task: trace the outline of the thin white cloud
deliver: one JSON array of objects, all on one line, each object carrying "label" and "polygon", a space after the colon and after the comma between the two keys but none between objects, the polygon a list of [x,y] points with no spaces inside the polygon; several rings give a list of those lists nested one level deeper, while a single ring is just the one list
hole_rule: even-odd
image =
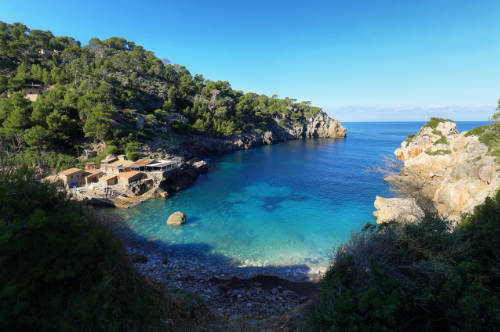
[{"label": "thin white cloud", "polygon": [[343,106],[325,107],[324,110],[332,116],[343,121],[425,121],[432,117],[443,117],[450,118],[457,121],[487,121],[495,111],[496,105],[460,106],[452,105],[431,104],[427,105],[404,105],[392,107]]}]

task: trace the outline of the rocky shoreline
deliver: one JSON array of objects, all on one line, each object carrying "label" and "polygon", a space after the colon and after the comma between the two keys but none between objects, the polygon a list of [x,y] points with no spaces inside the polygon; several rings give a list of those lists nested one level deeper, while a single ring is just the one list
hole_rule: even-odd
[{"label": "rocky shoreline", "polygon": [[434,212],[452,221],[459,221],[461,214],[473,212],[474,207],[484,202],[485,198],[493,194],[500,186],[500,166],[496,158],[488,153],[488,147],[480,141],[476,135],[466,132],[458,133],[455,122],[445,119],[433,118],[415,134],[408,137],[394,153],[396,157],[404,163],[398,174],[393,174],[383,179],[392,185],[400,197],[394,198],[387,198],[377,197],[375,203],[377,222],[384,222],[392,220],[406,220],[410,221],[420,218],[427,211]]},{"label": "rocky shoreline", "polygon": [[[222,153],[240,150],[245,150],[265,145],[269,145],[298,139],[317,138],[345,138],[347,134],[346,129],[339,120],[332,119],[324,112],[320,112],[305,119],[305,123],[299,123],[292,126],[280,126],[277,121],[269,130],[262,132],[253,131],[242,134],[238,134],[225,138],[218,138],[210,136],[193,136],[180,144],[174,150],[175,154],[184,156],[189,158],[194,157],[202,158],[212,154]],[[155,146],[160,144],[154,144]]]},{"label": "rocky shoreline", "polygon": [[238,318],[260,320],[279,316],[307,302],[312,298],[317,287],[321,274],[316,274],[314,282],[305,267],[244,267],[227,265],[215,262],[209,258],[192,256],[166,255],[134,246],[126,245],[126,249],[131,261],[136,269],[149,280],[165,289],[183,289],[197,294],[210,308],[214,313],[229,319]]},{"label": "rocky shoreline", "polygon": [[312,299],[326,270],[325,266],[294,265],[286,266],[258,266],[246,265],[222,256],[204,252],[202,248],[198,248],[185,245],[171,245],[138,237],[128,227],[119,215],[102,208],[91,208],[91,212],[99,222],[105,225],[123,244],[127,255],[137,271],[152,283],[163,289],[173,289],[186,290],[197,294],[208,306],[212,312],[227,319],[260,320],[277,317],[307,303]]},{"label": "rocky shoreline", "polygon": [[[145,145],[142,154],[150,158],[176,159],[179,164],[178,168],[146,182],[142,182],[138,185],[119,189],[116,196],[111,198],[104,195],[97,195],[93,192],[82,190],[75,190],[71,192],[74,199],[88,205],[103,207],[110,207],[129,208],[153,198],[167,198],[177,192],[190,186],[197,178],[201,174],[208,172],[209,165],[205,158],[211,155],[247,149],[299,139],[316,138],[346,138],[346,129],[339,120],[332,119],[324,112],[320,111],[312,116],[305,118],[303,122],[290,126],[280,126],[277,118],[269,130],[264,132],[252,131],[242,134],[236,134],[226,138],[218,138],[210,136],[191,135],[180,143],[169,147],[168,152],[162,150],[164,146],[168,146],[171,142],[161,139],[149,142]],[[105,145],[99,145],[95,153],[105,149]]]},{"label": "rocky shoreline", "polygon": [[[313,297],[326,268],[322,266],[246,266],[223,258],[191,252],[185,248],[167,248],[159,244],[141,240],[134,240],[118,231],[120,222],[109,219],[109,211],[101,210],[107,225],[115,231],[124,244],[126,252],[135,268],[151,282],[164,289],[180,289],[190,291],[198,295],[210,308],[213,313],[230,320],[259,321],[276,318],[309,302]],[[305,125],[285,129],[277,125],[273,130],[261,133],[255,132],[223,139],[208,137],[202,139],[198,137],[184,142],[171,151],[174,156],[182,159],[182,166],[161,179],[154,188],[141,195],[113,204],[120,207],[129,207],[151,198],[167,198],[174,193],[191,185],[200,174],[207,172],[208,166],[202,158],[208,155],[258,147],[264,145],[304,138],[342,138],[346,136],[346,130],[339,121],[329,118],[325,113],[321,112],[308,120]]]}]

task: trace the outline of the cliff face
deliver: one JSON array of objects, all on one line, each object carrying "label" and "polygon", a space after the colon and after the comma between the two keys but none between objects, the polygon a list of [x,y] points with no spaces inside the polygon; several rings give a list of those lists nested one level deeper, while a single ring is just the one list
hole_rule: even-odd
[{"label": "cliff face", "polygon": [[208,154],[247,149],[296,139],[307,138],[344,138],[346,135],[346,128],[342,126],[341,121],[330,118],[325,112],[319,112],[316,114],[308,117],[299,123],[289,126],[281,126],[277,119],[271,129],[263,132],[259,132],[255,131],[243,134],[233,135],[226,138],[205,137],[195,136],[181,144],[180,149],[184,152],[186,151],[193,155],[201,157]]},{"label": "cliff face", "polygon": [[[378,197],[375,203],[377,222],[384,222],[396,217],[410,220],[423,214],[416,202],[426,201],[430,204],[427,207],[443,216],[457,221],[462,213],[471,212],[475,206],[482,203],[486,197],[494,193],[496,189],[500,187],[500,166],[493,156],[487,155],[488,147],[480,142],[477,136],[472,135],[466,136],[466,132],[458,133],[456,125],[452,120],[437,120],[427,124],[415,135],[410,135],[395,152],[396,157],[404,163],[399,175],[390,176],[384,179],[399,188],[406,188],[405,192],[408,197],[402,198],[385,199]],[[409,203],[403,199],[408,199],[413,201]]]},{"label": "cliff face", "polygon": [[334,138],[338,137],[342,138],[346,136],[346,129],[342,125],[339,120],[332,119],[325,112],[320,112],[316,114],[305,119],[304,123],[297,124],[291,127],[281,127],[290,135],[295,139],[300,138]]}]

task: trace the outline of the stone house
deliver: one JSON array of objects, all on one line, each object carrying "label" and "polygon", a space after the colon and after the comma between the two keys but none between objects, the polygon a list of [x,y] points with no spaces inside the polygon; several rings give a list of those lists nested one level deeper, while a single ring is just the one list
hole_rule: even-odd
[{"label": "stone house", "polygon": [[106,173],[117,174],[121,173],[122,172],[130,172],[131,170],[131,166],[134,162],[127,160],[117,160],[111,163],[101,164],[101,170]]},{"label": "stone house", "polygon": [[98,182],[100,177],[104,175],[104,173],[99,170],[93,169],[87,170],[87,168],[84,174],[85,182],[87,185],[91,183],[96,183]]},{"label": "stone house", "polygon": [[130,172],[123,172],[118,175],[118,182],[121,184],[128,185],[140,180],[141,180],[147,177],[144,173],[140,172],[132,171],[128,171]]},{"label": "stone house", "polygon": [[85,167],[85,170],[96,170],[97,168],[96,163],[94,162],[88,162]]},{"label": "stone house", "polygon": [[116,175],[112,174],[108,174],[110,175],[105,175],[100,178],[99,179],[98,183],[102,185],[109,186],[117,184],[118,180]]},{"label": "stone house", "polygon": [[67,185],[70,187],[78,187],[84,185],[85,183],[84,171],[81,170],[77,168],[71,168],[63,171],[59,173],[59,176],[65,185]]},{"label": "stone house", "polygon": [[156,161],[153,159],[148,159],[144,158],[138,160],[132,164],[131,165],[131,169],[135,171],[146,171],[146,166]]},{"label": "stone house", "polygon": [[33,102],[37,100],[38,96],[44,89],[43,84],[32,83],[31,84],[27,84],[23,86],[23,90],[26,94],[25,98]]}]

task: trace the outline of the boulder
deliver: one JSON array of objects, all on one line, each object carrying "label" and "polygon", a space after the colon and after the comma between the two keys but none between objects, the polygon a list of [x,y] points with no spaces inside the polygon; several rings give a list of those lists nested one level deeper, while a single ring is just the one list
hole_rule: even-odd
[{"label": "boulder", "polygon": [[200,171],[200,173],[207,173],[208,171],[208,163],[204,160],[197,160],[199,161],[194,161],[192,164],[192,166]]},{"label": "boulder", "polygon": [[424,212],[417,204],[415,199],[411,198],[384,198],[376,195],[376,199],[374,205],[377,210],[373,213],[377,218],[377,223],[381,223],[391,221],[407,221],[412,222],[416,221],[424,216]]},{"label": "boulder", "polygon": [[177,211],[175,212],[169,216],[166,223],[171,226],[179,226],[185,224],[186,220],[186,215],[183,213],[179,211]]}]

